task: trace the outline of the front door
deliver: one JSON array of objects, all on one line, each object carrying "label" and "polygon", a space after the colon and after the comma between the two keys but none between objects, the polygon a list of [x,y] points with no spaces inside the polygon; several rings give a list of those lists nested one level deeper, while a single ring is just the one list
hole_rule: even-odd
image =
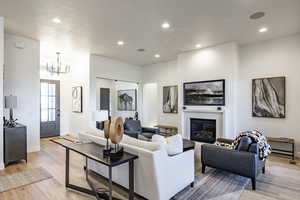
[{"label": "front door", "polygon": [[57,80],[41,80],[41,92],[40,90],[41,95],[40,118],[41,119],[40,126],[40,137],[43,138],[48,137],[59,136],[60,134],[60,82]]}]

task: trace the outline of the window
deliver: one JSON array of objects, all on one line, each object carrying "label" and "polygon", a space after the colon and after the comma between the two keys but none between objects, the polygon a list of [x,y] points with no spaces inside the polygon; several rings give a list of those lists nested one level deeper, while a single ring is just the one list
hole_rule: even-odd
[{"label": "window", "polygon": [[56,119],[55,111],[56,109],[56,85],[52,83],[42,82],[41,83],[41,120],[42,122],[55,121]]}]

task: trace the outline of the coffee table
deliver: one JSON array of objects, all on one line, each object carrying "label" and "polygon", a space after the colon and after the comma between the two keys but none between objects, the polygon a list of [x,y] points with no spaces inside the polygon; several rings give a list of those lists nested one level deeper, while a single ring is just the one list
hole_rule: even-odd
[{"label": "coffee table", "polygon": [[[134,200],[134,160],[138,158],[138,156],[128,153],[124,151],[123,155],[117,159],[112,159],[109,157],[104,155],[103,152],[104,146],[96,143],[91,142],[91,143],[60,144],[66,148],[66,164],[65,187],[84,193],[95,196],[97,200],[104,199],[110,200],[114,200],[118,199],[112,196],[112,168],[129,162],[129,200]],[[92,190],[75,185],[70,183],[70,171],[69,167],[70,163],[70,151],[75,152],[85,157],[86,164],[85,169],[86,180],[91,188]],[[109,188],[108,190],[101,188],[96,188],[90,180],[88,175],[89,173],[88,159],[95,161],[100,164],[107,166],[109,170],[109,175],[108,180],[109,184]]]}]

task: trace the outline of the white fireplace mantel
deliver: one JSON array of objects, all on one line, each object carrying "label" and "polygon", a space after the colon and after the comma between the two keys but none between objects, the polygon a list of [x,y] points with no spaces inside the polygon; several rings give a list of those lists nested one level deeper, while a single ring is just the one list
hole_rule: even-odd
[{"label": "white fireplace mantel", "polygon": [[217,132],[216,134],[217,138],[224,137],[225,135],[225,118],[224,120],[225,114],[225,110],[222,108],[221,110],[210,108],[187,108],[183,110],[182,119],[182,127],[183,137],[187,139],[190,139],[190,120],[191,118],[208,119],[212,119],[216,120],[216,126]]}]

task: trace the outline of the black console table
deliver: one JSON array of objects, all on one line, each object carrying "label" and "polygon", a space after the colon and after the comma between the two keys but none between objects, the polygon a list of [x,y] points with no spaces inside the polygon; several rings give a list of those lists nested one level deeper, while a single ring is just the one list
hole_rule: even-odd
[{"label": "black console table", "polygon": [[3,130],[4,134],[4,163],[6,167],[9,164],[17,161],[24,160],[27,162],[27,127],[21,124],[16,124],[16,126],[12,127],[4,126]]},{"label": "black console table", "polygon": [[[134,200],[134,160],[138,158],[138,156],[125,152],[124,152],[123,156],[117,159],[113,159],[113,160],[108,157],[103,155],[103,150],[104,146],[94,143],[76,143],[72,144],[60,144],[66,148],[66,168],[65,187],[94,196],[98,199],[96,200],[105,199],[113,200],[117,199],[112,196],[112,168],[129,162],[129,200]],[[92,190],[71,184],[69,179],[70,175],[69,165],[70,159],[70,151],[73,151],[85,157],[86,161],[86,167],[85,165],[86,175],[86,179],[88,183]],[[109,188],[107,191],[103,189],[99,189],[95,188],[93,184],[90,180],[88,174],[89,174],[88,159],[94,160],[100,164],[107,166],[109,169],[109,179],[108,177],[109,184]]]}]

